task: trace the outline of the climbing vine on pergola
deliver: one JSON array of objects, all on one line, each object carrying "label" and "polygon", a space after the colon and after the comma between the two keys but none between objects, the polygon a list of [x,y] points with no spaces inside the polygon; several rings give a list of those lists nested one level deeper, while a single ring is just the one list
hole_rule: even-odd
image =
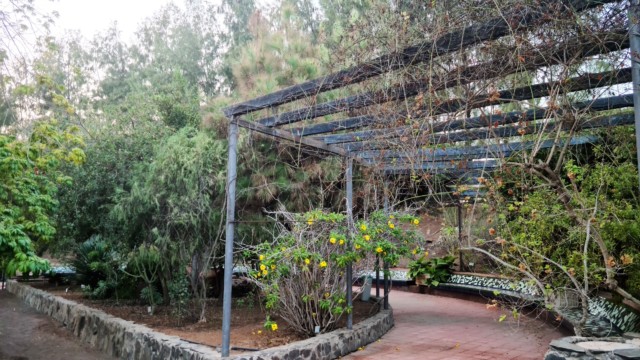
[{"label": "climbing vine on pergola", "polygon": [[[629,111],[638,95],[637,87],[628,85],[637,78],[638,31],[629,31],[637,28],[637,3],[611,0],[539,0],[535,1],[502,1],[498,6],[462,16],[458,22],[470,25],[457,28],[435,29],[425,35],[425,40],[337,72],[228,107],[223,110],[230,123],[229,144],[223,337],[223,356],[228,356],[235,213],[235,192],[238,131],[240,127],[308,149],[344,158],[346,165],[346,204],[348,217],[352,219],[353,198],[352,185],[353,163],[378,171],[386,177],[408,174],[421,177],[444,176],[449,179],[472,183],[478,178],[513,161],[510,157],[516,153],[536,152],[542,149],[559,149],[561,154],[569,147],[599,142],[595,129],[638,124],[633,111]],[[523,166],[533,167],[528,158],[524,157]],[[351,306],[350,284],[346,299]],[[352,276],[349,265],[346,277]]]}]

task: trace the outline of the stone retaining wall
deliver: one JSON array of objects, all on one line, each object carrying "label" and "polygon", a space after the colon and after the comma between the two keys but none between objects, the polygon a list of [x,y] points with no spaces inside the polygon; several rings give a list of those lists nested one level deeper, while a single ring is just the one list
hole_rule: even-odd
[{"label": "stone retaining wall", "polygon": [[353,326],[353,330],[340,329],[329,333],[286,345],[272,348],[257,352],[249,353],[232,358],[238,360],[255,360],[274,359],[291,360],[300,359],[305,360],[318,359],[334,359],[348,354],[357,350],[359,347],[364,346],[376,340],[386,333],[393,326],[394,322],[391,308],[388,310],[382,310],[377,314],[372,317]]},{"label": "stone retaining wall", "polygon": [[[454,274],[445,282],[441,282],[437,289],[459,291],[491,297],[524,300],[524,305],[542,304],[543,300],[538,290],[525,282],[487,276],[480,276],[476,274]],[[589,316],[583,328],[583,334],[596,337],[620,336],[626,332],[640,332],[640,316],[624,305],[616,304],[600,296],[595,296],[589,299]],[[567,322],[563,323],[569,326],[572,331],[575,324],[579,323],[582,316],[582,310],[580,306],[580,299],[571,294],[566,294],[564,298],[560,298],[555,305],[553,311],[560,315]]]},{"label": "stone retaining wall", "polygon": [[[598,338],[578,337],[566,337],[561,339],[555,340],[550,343],[549,350],[545,355],[544,360],[617,360],[640,359],[640,335],[628,333],[630,334],[623,337]],[[599,346],[584,347],[589,343]]]},{"label": "stone retaining wall", "polygon": [[[58,321],[82,341],[107,354],[122,359],[171,359],[192,360],[221,359],[220,353],[210,347],[191,343],[181,340],[177,337],[163,334],[141,325],[112,316],[100,311],[14,281],[8,281],[8,290],[23,300],[26,304]],[[333,359],[347,354],[378,339],[392,327],[394,322],[392,310],[381,310],[378,314],[355,325],[352,330],[342,329],[305,340],[278,347],[229,357],[234,360],[299,359]]]}]

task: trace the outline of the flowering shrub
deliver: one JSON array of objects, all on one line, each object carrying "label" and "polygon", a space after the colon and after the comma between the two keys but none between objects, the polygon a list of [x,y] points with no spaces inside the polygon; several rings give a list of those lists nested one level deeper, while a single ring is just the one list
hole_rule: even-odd
[{"label": "flowering shrub", "polygon": [[352,232],[348,231],[346,217],[340,214],[313,211],[302,215],[291,215],[292,220],[289,228],[283,228],[279,236],[269,243],[263,243],[257,246],[252,257],[259,260],[257,265],[250,275],[261,290],[265,298],[265,306],[270,315],[265,323],[265,328],[276,332],[278,326],[271,316],[278,317],[287,323],[298,333],[311,336],[316,332],[317,326],[321,334],[334,329],[341,316],[353,310],[346,303],[346,282],[345,271],[347,264],[351,262],[355,272],[364,269],[365,260],[380,257],[392,266],[396,264],[400,257],[407,255],[416,247],[418,237],[414,231],[405,229],[400,223],[419,225],[419,219],[406,215],[396,215],[386,216],[381,212],[373,213],[369,220],[357,222]]}]

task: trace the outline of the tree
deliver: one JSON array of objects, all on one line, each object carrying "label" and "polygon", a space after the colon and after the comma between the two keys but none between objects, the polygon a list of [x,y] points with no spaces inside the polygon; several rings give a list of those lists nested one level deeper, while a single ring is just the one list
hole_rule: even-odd
[{"label": "tree", "polygon": [[222,258],[222,246],[221,237],[224,203],[226,151],[226,143],[190,127],[185,127],[167,139],[165,143],[157,147],[152,162],[146,166],[141,166],[134,175],[132,189],[118,193],[111,215],[121,228],[119,241],[127,242],[131,248],[146,244],[154,245],[163,256],[160,260],[160,269],[158,275],[166,301],[168,301],[168,286],[171,281],[186,274],[187,267],[191,268],[193,290],[201,301],[200,320],[205,321],[206,288],[200,275]]},{"label": "tree", "polygon": [[70,183],[71,179],[60,171],[60,165],[64,163],[81,164],[86,158],[82,150],[83,142],[76,134],[78,128],[57,129],[55,121],[37,123],[28,141],[23,141],[12,136],[0,135],[0,268],[11,276],[18,271],[24,274],[32,273],[36,275],[47,269],[48,263],[37,256],[36,251],[43,248],[53,239],[56,232],[52,216],[57,208],[56,192],[60,184]]},{"label": "tree", "polygon": [[[25,84],[32,83],[38,78],[37,69],[33,69],[33,59],[37,52],[32,51],[41,42],[45,42],[49,33],[49,27],[53,24],[56,13],[42,13],[35,8],[33,0],[0,1],[0,123],[0,133],[6,133],[10,125],[16,128],[29,127],[34,111],[33,106],[38,104],[30,97],[34,92],[33,86],[25,86]],[[32,101],[24,101],[25,97]]]}]

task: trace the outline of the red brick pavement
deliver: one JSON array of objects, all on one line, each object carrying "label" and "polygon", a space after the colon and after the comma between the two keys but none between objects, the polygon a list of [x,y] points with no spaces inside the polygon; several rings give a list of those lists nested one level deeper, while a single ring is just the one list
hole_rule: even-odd
[{"label": "red brick pavement", "polygon": [[453,298],[399,291],[391,291],[390,302],[394,310],[395,326],[385,336],[361,350],[353,353],[344,358],[353,360],[376,359],[394,360],[399,359],[512,359],[542,359],[551,340],[569,335],[566,331],[559,329],[540,320],[522,316],[517,323],[511,316],[502,322],[498,321],[502,311],[487,308],[486,304]]}]

